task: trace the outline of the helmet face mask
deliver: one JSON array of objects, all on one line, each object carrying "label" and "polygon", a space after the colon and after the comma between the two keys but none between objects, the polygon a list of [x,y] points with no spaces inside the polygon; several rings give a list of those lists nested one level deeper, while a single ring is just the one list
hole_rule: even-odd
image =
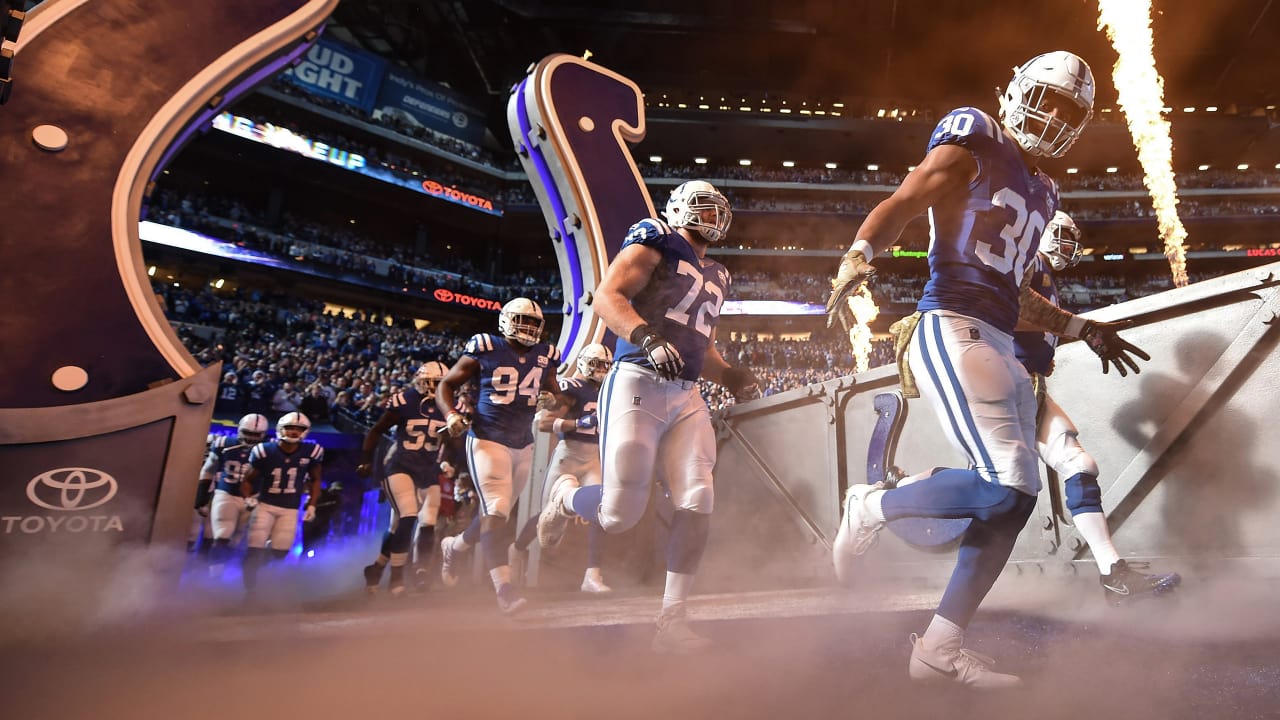
[{"label": "helmet face mask", "polygon": [[604,344],[592,343],[583,347],[577,358],[577,368],[580,375],[596,382],[602,382],[612,367],[613,357],[611,352]]},{"label": "helmet face mask", "polygon": [[277,424],[276,433],[278,442],[290,445],[300,443],[307,435],[311,427],[309,419],[303,414],[299,412],[290,412],[282,416]]},{"label": "helmet face mask", "polygon": [[682,227],[695,231],[708,243],[717,243],[726,236],[732,221],[732,211],[726,198],[711,183],[700,180],[684,182],[673,190],[665,209],[666,222],[673,227]]},{"label": "helmet face mask", "polygon": [[413,385],[418,392],[425,396],[434,396],[440,382],[448,372],[448,368],[443,363],[436,361],[430,361],[419,367],[414,376]]},{"label": "helmet face mask", "polygon": [[504,305],[500,313],[498,325],[500,333],[507,339],[529,347],[538,343],[541,339],[544,323],[542,310],[536,302],[527,298],[515,298]]},{"label": "helmet face mask", "polygon": [[254,413],[245,415],[239,420],[237,430],[238,441],[243,444],[256,444],[265,440],[270,423],[264,415]]},{"label": "helmet face mask", "polygon": [[1078,226],[1065,213],[1057,211],[1042,236],[1039,251],[1044,254],[1055,272],[1060,272],[1078,265],[1083,255],[1082,234]]},{"label": "helmet face mask", "polygon": [[1056,51],[1038,56],[1014,70],[1014,76],[999,98],[1001,123],[1022,149],[1032,155],[1058,158],[1065,154],[1080,136],[1092,115],[1095,92],[1093,75],[1087,63],[1076,55],[1065,51]]}]

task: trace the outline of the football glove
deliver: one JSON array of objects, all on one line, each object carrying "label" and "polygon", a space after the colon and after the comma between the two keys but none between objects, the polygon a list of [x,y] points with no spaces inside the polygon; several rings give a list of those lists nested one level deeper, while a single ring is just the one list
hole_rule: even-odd
[{"label": "football glove", "polygon": [[1110,368],[1114,366],[1122,377],[1128,374],[1126,366],[1136,374],[1140,373],[1139,364],[1130,356],[1135,356],[1149,362],[1150,357],[1146,352],[1118,336],[1118,331],[1124,323],[1115,323],[1086,321],[1080,337],[1086,344],[1101,360],[1104,374],[1108,373]]},{"label": "football glove", "polygon": [[598,424],[598,417],[596,412],[592,411],[577,418],[574,422],[575,426],[581,430],[590,430],[596,428]]},{"label": "football glove", "polygon": [[643,323],[631,333],[630,339],[631,343],[641,347],[659,377],[664,380],[673,380],[678,378],[685,365],[683,360],[675,346],[670,343],[653,327]]},{"label": "football glove", "polygon": [[734,397],[737,402],[744,402],[761,397],[761,392],[757,378],[748,368],[740,367],[729,367],[723,371],[722,379],[724,385]]},{"label": "football glove", "polygon": [[860,286],[875,274],[876,268],[869,264],[868,260],[861,251],[851,250],[843,256],[836,276],[831,282],[832,290],[826,304],[827,320],[827,327],[831,328],[838,319],[846,332],[850,331],[857,322],[848,303],[848,298]]},{"label": "football glove", "polygon": [[463,413],[454,412],[449,414],[446,420],[446,429],[450,436],[457,437],[465,433],[470,425],[470,421]]},{"label": "football glove", "polygon": [[449,461],[444,461],[439,464],[440,471],[450,478],[454,477],[455,473],[455,468]]}]

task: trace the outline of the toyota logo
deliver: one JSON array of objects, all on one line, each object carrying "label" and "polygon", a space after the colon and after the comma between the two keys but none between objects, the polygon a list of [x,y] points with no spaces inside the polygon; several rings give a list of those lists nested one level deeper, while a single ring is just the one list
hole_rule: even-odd
[{"label": "toyota logo", "polygon": [[110,501],[118,491],[118,483],[112,476],[100,470],[89,468],[60,468],[48,471],[32,478],[27,487],[27,497],[36,505],[46,509],[60,511],[78,511],[96,508]]},{"label": "toyota logo", "polygon": [[434,291],[433,295],[435,299],[441,302],[452,302],[455,298],[454,293],[446,288],[438,288]]}]

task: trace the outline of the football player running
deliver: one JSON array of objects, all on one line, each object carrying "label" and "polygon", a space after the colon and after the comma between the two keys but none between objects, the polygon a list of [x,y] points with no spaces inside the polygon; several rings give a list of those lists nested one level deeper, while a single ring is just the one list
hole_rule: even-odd
[{"label": "football player running", "polygon": [[730,367],[715,346],[715,329],[731,277],[723,265],[705,256],[709,246],[725,238],[733,216],[727,199],[706,180],[684,182],[672,192],[665,209],[665,220],[645,219],[632,226],[596,291],[593,308],[619,338],[615,365],[602,386],[599,402],[602,485],[580,487],[572,474],[557,477],[539,520],[538,539],[544,547],[556,545],[570,517],[580,516],[614,534],[630,529],[643,518],[655,474],[665,478],[675,510],[666,555],[666,585],[652,649],[664,653],[692,653],[706,648],[710,642],[688,626],[686,604],[707,541],[714,496],[712,472],[716,461],[716,444],[709,411],[696,386],[699,376],[724,385],[741,400],[759,395],[758,382],[748,369]]},{"label": "football player running", "polygon": [[1013,334],[1023,304],[1041,306],[1024,316],[1033,324],[1060,335],[1084,338],[1108,368],[1139,370],[1131,355],[1147,356],[1118,337],[1115,326],[1084,320],[1058,309],[1034,292],[1023,292],[1037,244],[1059,204],[1056,183],[1037,167],[1042,157],[1061,158],[1078,138],[1091,118],[1095,90],[1093,74],[1085,61],[1070,52],[1056,51],[1037,56],[1018,68],[1000,98],[1000,122],[975,107],[961,107],[946,114],[930,137],[925,158],[893,194],[870,212],[840,265],[827,306],[831,318],[849,326],[853,317],[846,298],[875,271],[868,261],[896,242],[909,221],[927,211],[930,224],[929,279],[917,308],[921,314],[909,345],[909,369],[953,444],[970,458],[970,468],[944,469],[916,483],[892,489],[864,484],[849,486],[833,549],[835,571],[843,583],[855,575],[858,557],[873,547],[886,520],[910,517],[972,518],[959,549],[957,564],[932,621],[922,636],[913,635],[909,674],[917,682],[953,682],[982,689],[1020,685],[1018,676],[994,672],[992,660],[962,648],[964,631],[1008,559],[1017,536],[1031,514],[1041,485],[1036,451],[1036,401],[1028,373],[1014,355]]},{"label": "football player running", "polygon": [[[613,353],[604,344],[592,343],[582,347],[576,362],[577,376],[559,379],[560,391],[573,402],[560,414],[547,412],[539,413],[536,420],[539,431],[558,434],[560,438],[547,468],[546,495],[559,477],[569,475],[582,487],[601,484],[597,405],[601,386],[613,363]],[[580,590],[585,593],[604,594],[612,591],[604,581],[601,570],[601,556],[605,533],[598,523],[588,523],[587,564]],[[510,549],[509,556],[515,577],[520,578],[526,563],[527,549],[536,536],[537,516],[532,516]]]},{"label": "football player running", "polygon": [[[545,320],[539,304],[527,298],[515,298],[503,306],[498,319],[499,334],[482,333],[470,337],[461,356],[441,382],[436,397],[437,406],[445,418],[447,432],[455,437],[466,433],[466,456],[479,501],[479,546],[495,590],[498,607],[504,614],[513,614],[525,606],[526,601],[513,586],[504,532],[514,503],[528,481],[532,463],[533,421],[540,393],[551,393],[559,404],[568,404],[561,399],[555,375],[560,356],[558,348],[541,340]],[[447,582],[453,576],[455,555],[469,549],[469,543],[460,535],[441,540],[442,575]],[[479,393],[473,419],[456,410],[458,390],[474,377],[479,380]]]},{"label": "football player running", "polygon": [[267,418],[260,414],[247,414],[239,420],[237,431],[237,442],[229,445],[223,442],[210,452],[202,469],[200,476],[213,478],[214,488],[210,506],[213,546],[210,552],[210,575],[219,576],[230,558],[233,541],[240,537],[247,529],[250,511],[246,506],[246,499],[241,491],[241,483],[248,469],[251,451],[266,438],[269,425]]},{"label": "football player running", "polygon": [[303,516],[303,522],[313,522],[320,493],[324,450],[317,442],[304,440],[311,427],[309,419],[300,412],[291,412],[282,416],[277,423],[275,441],[260,443],[250,452],[249,467],[241,484],[242,493],[247,498],[246,505],[252,510],[247,541],[248,548],[243,567],[243,578],[246,591],[251,593],[256,589],[258,572],[268,558],[267,546],[269,541],[271,554],[278,559],[285,558],[296,537],[299,507],[304,491],[308,499]]},{"label": "football player running", "polygon": [[356,472],[366,478],[372,471],[372,459],[383,433],[394,427],[393,443],[384,471],[383,488],[392,506],[391,520],[378,556],[364,571],[367,593],[376,594],[386,567],[390,566],[389,594],[400,597],[405,591],[405,570],[414,541],[415,524],[418,530],[414,577],[416,589],[425,590],[431,557],[435,542],[435,527],[441,503],[439,478],[441,467],[437,457],[445,419],[435,402],[436,389],[449,369],[442,363],[431,360],[417,369],[411,386],[393,395],[388,401],[381,417],[367,433],[363,441],[361,461]]},{"label": "football player running", "polygon": [[[1102,508],[1097,463],[1079,442],[1078,431],[1071,419],[1047,392],[1045,378],[1053,372],[1058,337],[1051,333],[1021,330],[1014,335],[1016,355],[1031,375],[1039,404],[1037,447],[1040,459],[1064,481],[1066,509],[1071,513],[1073,523],[1090,547],[1100,573],[1100,580],[1107,601],[1113,605],[1171,592],[1182,580],[1177,573],[1141,573],[1142,566],[1122,559],[1116,549]],[[1039,251],[1033,259],[1029,288],[1058,307],[1059,299],[1055,279],[1056,273],[1078,266],[1082,256],[1082,233],[1070,217],[1059,210],[1053,217],[1040,242]]]}]

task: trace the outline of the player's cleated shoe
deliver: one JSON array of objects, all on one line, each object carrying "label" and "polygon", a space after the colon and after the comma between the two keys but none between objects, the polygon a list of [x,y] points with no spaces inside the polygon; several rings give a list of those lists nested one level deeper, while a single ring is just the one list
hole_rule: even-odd
[{"label": "player's cleated shoe", "polygon": [[598,572],[593,574],[589,571],[584,576],[582,583],[580,587],[581,592],[591,594],[605,594],[612,593],[612,588],[605,583],[602,577]]},{"label": "player's cleated shoe", "polygon": [[405,576],[405,566],[393,566],[390,568],[389,587],[389,593],[391,597],[401,597],[406,593]]},{"label": "player's cleated shoe", "polygon": [[554,482],[550,492],[548,501],[540,513],[537,526],[537,534],[540,546],[544,548],[553,548],[558,546],[562,539],[569,521],[573,516],[568,504],[570,496],[579,488],[579,482],[574,476],[565,474],[558,477]]},{"label": "player's cleated shoe", "polygon": [[365,583],[365,590],[370,595],[376,595],[380,584],[385,566],[374,563],[364,567],[363,572]]},{"label": "player's cleated shoe", "polygon": [[458,580],[456,564],[460,562],[460,552],[454,550],[453,545],[453,536],[449,536],[442,539],[440,547],[441,551],[441,579],[444,586],[450,588],[456,586]]},{"label": "player's cleated shoe", "polygon": [[688,655],[700,653],[710,648],[713,644],[711,640],[694,632],[687,621],[687,615],[683,605],[672,609],[664,610],[659,616],[657,622],[657,630],[651,644],[652,651],[659,654]]},{"label": "player's cleated shoe", "polygon": [[1114,563],[1109,574],[1099,577],[1108,604],[1116,606],[1139,599],[1144,599],[1172,592],[1181,583],[1181,576],[1176,573],[1163,573],[1149,574],[1139,571],[1149,569],[1149,563],[1141,562],[1131,562],[1121,559]]},{"label": "player's cleated shoe", "polygon": [[511,576],[513,584],[517,587],[524,587],[526,583],[526,574],[529,554],[528,550],[520,550],[514,543],[508,546],[508,563],[511,570]]},{"label": "player's cleated shoe", "polygon": [[501,612],[506,615],[512,615],[520,611],[527,605],[527,600],[519,595],[513,585],[509,583],[503,583],[498,589],[496,593],[496,598],[498,606]]},{"label": "player's cleated shoe", "polygon": [[844,513],[833,544],[833,564],[838,579],[843,583],[850,578],[852,568],[859,556],[863,555],[876,545],[879,539],[879,531],[884,527],[884,522],[876,519],[866,506],[866,499],[871,492],[883,488],[881,482],[874,485],[860,484],[850,486],[847,491],[844,506]]},{"label": "player's cleated shoe", "polygon": [[996,672],[992,669],[995,663],[992,658],[961,647],[962,639],[957,637],[952,647],[943,646],[932,650],[925,647],[922,638],[913,633],[910,637],[913,646],[909,666],[909,676],[913,681],[929,684],[957,684],[981,690],[995,690],[1019,687],[1023,682],[1018,676]]},{"label": "player's cleated shoe", "polygon": [[414,591],[421,594],[428,592],[430,584],[430,570],[425,567],[415,567],[414,569],[412,582]]}]

